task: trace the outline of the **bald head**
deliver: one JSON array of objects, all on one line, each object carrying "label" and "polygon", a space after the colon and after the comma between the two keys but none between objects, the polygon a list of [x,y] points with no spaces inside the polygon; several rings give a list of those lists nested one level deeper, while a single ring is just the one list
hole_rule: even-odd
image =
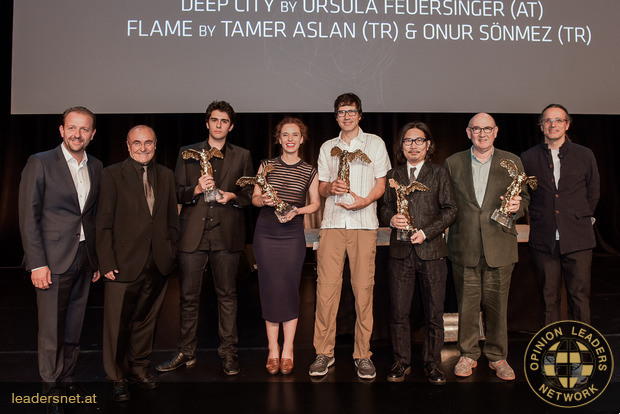
[{"label": "bald head", "polygon": [[469,138],[472,142],[474,154],[477,156],[489,156],[493,149],[493,144],[497,136],[498,128],[493,117],[487,113],[478,113],[470,119],[466,132]]},{"label": "bald head", "polygon": [[153,129],[144,125],[139,125],[130,129],[127,135],[127,144],[130,157],[142,164],[148,164],[152,159],[155,153],[157,139]]}]

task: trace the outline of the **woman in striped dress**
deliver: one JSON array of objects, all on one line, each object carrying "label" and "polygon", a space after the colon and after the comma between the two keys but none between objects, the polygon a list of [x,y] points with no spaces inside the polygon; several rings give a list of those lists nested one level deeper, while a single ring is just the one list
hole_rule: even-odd
[{"label": "woman in striped dress", "polygon": [[[266,368],[270,374],[282,373],[287,374],[293,370],[293,345],[299,313],[299,288],[301,273],[306,251],[303,222],[303,215],[315,212],[319,207],[318,176],[315,168],[301,159],[299,155],[300,146],[307,138],[307,127],[299,118],[286,117],[277,125],[274,136],[283,149],[280,156],[269,160],[263,161],[259,169],[260,174],[268,163],[275,168],[267,174],[267,182],[273,186],[281,200],[295,207],[295,212],[288,216],[286,222],[281,223],[274,213],[274,201],[255,186],[252,201],[255,206],[262,208],[257,220],[254,241],[254,249],[258,270],[259,287],[262,311],[269,343],[269,353]],[[282,326],[284,341],[281,351],[278,341],[280,323]]]}]

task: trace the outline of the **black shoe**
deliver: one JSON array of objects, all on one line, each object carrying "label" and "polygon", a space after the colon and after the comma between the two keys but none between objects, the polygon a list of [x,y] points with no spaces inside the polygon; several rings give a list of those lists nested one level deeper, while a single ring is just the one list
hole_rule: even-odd
[{"label": "black shoe", "polygon": [[436,385],[445,385],[446,381],[444,373],[440,369],[438,364],[434,362],[430,362],[425,364],[424,372],[428,379],[429,383]]},{"label": "black shoe", "polygon": [[387,380],[390,382],[400,382],[404,381],[405,377],[411,372],[411,365],[407,364],[396,362],[391,368],[387,376]]},{"label": "black shoe", "polygon": [[81,386],[80,384],[74,382],[66,386],[66,393],[71,396],[79,396],[83,399],[86,395],[92,395],[96,393],[92,392],[91,392]]},{"label": "black shoe", "polygon": [[64,414],[64,408],[62,404],[58,403],[48,403],[46,406],[46,414]]},{"label": "black shoe", "polygon": [[162,372],[166,372],[174,370],[178,368],[183,365],[190,367],[196,364],[197,361],[195,356],[191,355],[186,355],[181,352],[177,352],[170,360],[159,365],[155,367],[156,370]]},{"label": "black shoe", "polygon": [[226,375],[235,375],[239,373],[240,369],[237,354],[230,354],[225,356],[222,360],[223,370]]},{"label": "black shoe", "polygon": [[130,375],[127,379],[129,383],[138,385],[141,388],[147,390],[151,390],[155,389],[159,387],[159,379],[147,373],[143,375]]},{"label": "black shoe", "polygon": [[119,402],[126,401],[130,400],[130,393],[128,387],[127,381],[124,379],[120,379],[122,380],[117,380],[113,381],[112,386],[112,391],[109,397],[114,401]]}]

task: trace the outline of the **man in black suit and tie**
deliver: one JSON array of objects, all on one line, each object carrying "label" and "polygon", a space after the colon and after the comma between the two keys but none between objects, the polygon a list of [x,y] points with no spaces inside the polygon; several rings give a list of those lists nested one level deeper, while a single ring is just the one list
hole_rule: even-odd
[{"label": "man in black suit and tie", "polygon": [[102,163],[94,157],[86,154],[85,150],[95,134],[96,121],[94,113],[83,107],[72,107],[63,112],[63,121],[59,129],[63,142],[55,149],[35,154],[30,157],[22,173],[19,194],[19,221],[27,271],[31,271],[31,279],[37,294],[38,320],[38,348],[39,370],[44,386],[44,393],[60,392],[59,383],[71,384],[79,350],[79,341],[91,282],[99,279],[97,256],[95,250],[95,213],[99,191]]},{"label": "man in black suit and tie", "polygon": [[381,211],[383,222],[389,222],[392,229],[390,241],[389,280],[391,303],[391,316],[390,321],[393,349],[394,363],[386,378],[391,382],[402,382],[411,370],[411,337],[409,316],[416,283],[420,288],[424,312],[425,330],[423,349],[424,372],[431,384],[445,384],[446,380],[440,366],[444,337],[443,315],[447,273],[446,258],[448,254],[444,231],[456,220],[458,213],[453,185],[448,172],[444,167],[429,162],[435,147],[429,127],[424,122],[410,122],[403,127],[394,146],[394,154],[399,165],[387,173],[388,182],[392,179],[400,186],[408,186],[416,181],[428,189],[415,190],[405,196],[412,225],[416,230],[406,242],[397,239],[398,229],[406,229],[407,220],[404,214],[399,213],[395,188],[390,184],[384,195],[384,204]]},{"label": "man in black suit and tie", "polygon": [[103,350],[104,367],[107,378],[113,382],[111,398],[116,401],[126,401],[131,397],[126,382],[134,383],[145,389],[155,389],[160,382],[148,373],[156,323],[164,298],[168,281],[167,275],[174,269],[179,224],[173,171],[153,161],[157,140],[154,131],[148,126],[140,125],[132,128],[127,135],[129,158],[104,169],[101,184],[101,200],[97,217],[97,249],[100,261],[100,269],[106,279],[105,290]]},{"label": "man in black suit and tie", "polygon": [[[201,288],[205,267],[210,260],[218,303],[219,331],[220,344],[218,352],[223,364],[223,370],[226,375],[236,375],[239,371],[237,352],[237,309],[236,278],[241,251],[245,248],[245,220],[243,208],[251,204],[252,186],[238,187],[235,181],[242,176],[254,176],[250,152],[227,142],[227,135],[233,128],[235,120],[235,111],[226,101],[213,101],[206,110],[206,125],[209,135],[205,141],[181,148],[175,168],[177,200],[183,206],[180,214],[181,236],[179,244],[180,335],[177,353],[168,361],[157,366],[159,372],[171,371],[183,365],[190,366],[196,364],[197,331]],[[187,150],[208,151],[216,147],[222,154],[223,158],[213,157],[210,161],[213,171],[213,176],[201,172],[200,161],[192,158],[184,159],[182,155]],[[214,186],[221,191],[221,198],[214,202],[207,202],[202,193]]]}]

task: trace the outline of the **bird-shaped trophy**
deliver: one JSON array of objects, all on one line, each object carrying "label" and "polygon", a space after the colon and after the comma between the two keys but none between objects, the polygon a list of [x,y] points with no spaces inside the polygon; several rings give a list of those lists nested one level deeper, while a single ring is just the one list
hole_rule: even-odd
[{"label": "bird-shaped trophy", "polygon": [[397,229],[397,240],[409,242],[411,241],[411,237],[417,230],[412,223],[412,219],[409,213],[409,202],[406,197],[406,196],[416,190],[421,191],[427,191],[430,189],[423,184],[415,181],[407,185],[400,184],[394,179],[389,179],[389,184],[392,189],[394,187],[397,198],[397,213],[402,215],[406,218],[407,224],[405,229]]},{"label": "bird-shaped trophy", "polygon": [[[223,159],[224,156],[218,148],[213,147],[209,150],[203,149],[199,151],[194,149],[189,149],[182,152],[182,158],[186,160],[191,158],[200,162],[201,172],[202,175],[208,175],[214,178],[213,173],[213,169],[210,160],[215,157],[218,158]],[[207,203],[214,203],[223,197],[222,192],[213,185],[212,187],[208,188],[204,191],[204,198]]]},{"label": "bird-shaped trophy", "polygon": [[523,185],[529,185],[532,190],[537,190],[537,178],[534,176],[528,176],[523,172],[519,173],[517,165],[511,160],[504,158],[500,160],[500,164],[503,168],[507,169],[509,174],[514,180],[508,187],[501,204],[500,208],[496,209],[491,216],[491,219],[508,228],[512,228],[514,219],[512,214],[509,212],[508,207],[511,200],[520,194]]},{"label": "bird-shaped trophy", "polygon": [[245,186],[250,184],[259,186],[263,194],[267,194],[274,202],[275,208],[274,212],[281,223],[284,223],[292,219],[297,212],[297,208],[283,201],[278,197],[276,192],[272,185],[268,183],[266,177],[268,173],[276,168],[270,164],[266,164],[261,173],[259,173],[254,177],[243,176],[236,181],[237,186]]},{"label": "bird-shaped trophy", "polygon": [[[338,147],[333,147],[331,150],[331,156],[339,158],[338,169],[338,179],[345,181],[348,188],[350,185],[350,177],[349,179],[350,170],[349,163],[356,160],[359,160],[366,163],[371,163],[370,158],[363,152],[359,149],[353,152],[346,151]],[[341,195],[336,194],[334,200],[336,204],[351,204],[355,201],[353,196],[348,192]]]}]

